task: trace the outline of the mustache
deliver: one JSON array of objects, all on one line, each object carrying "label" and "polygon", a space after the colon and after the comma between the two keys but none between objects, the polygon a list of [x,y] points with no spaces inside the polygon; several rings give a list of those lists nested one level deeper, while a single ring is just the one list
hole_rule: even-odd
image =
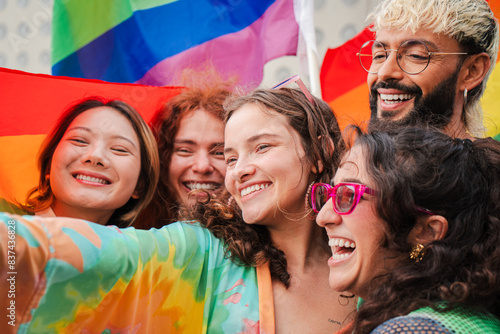
[{"label": "mustache", "polygon": [[394,89],[404,91],[413,94],[417,96],[422,96],[422,92],[421,88],[416,85],[409,86],[393,81],[388,82],[380,81],[372,86],[370,90],[370,93],[374,96],[375,96],[379,93],[376,91],[380,88],[387,89]]}]

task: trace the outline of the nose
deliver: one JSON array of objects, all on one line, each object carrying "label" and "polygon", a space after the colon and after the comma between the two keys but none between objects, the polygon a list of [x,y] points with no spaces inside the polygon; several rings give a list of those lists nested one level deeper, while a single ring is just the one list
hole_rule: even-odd
[{"label": "nose", "polygon": [[84,164],[89,164],[93,166],[100,166],[105,168],[109,168],[109,160],[107,156],[106,148],[102,145],[89,145],[85,153],[81,158],[81,162]]},{"label": "nose", "polygon": [[326,228],[331,225],[335,224],[335,225],[339,224],[342,220],[341,216],[338,214],[333,210],[333,205],[331,197],[322,208],[316,217],[316,221],[319,226]]},{"label": "nose", "polygon": [[193,164],[192,168],[195,173],[205,174],[209,174],[213,172],[214,171],[214,167],[212,161],[212,159],[209,154],[205,154],[203,153],[195,156],[195,160]]},{"label": "nose", "polygon": [[243,159],[240,158],[230,171],[229,168],[226,172],[230,174],[234,181],[241,182],[243,182],[249,177],[255,173],[255,168],[252,164],[247,162]]},{"label": "nose", "polygon": [[403,79],[405,73],[401,69],[397,62],[397,54],[396,50],[386,50],[390,52],[389,53],[387,58],[384,62],[379,69],[377,73],[379,80],[386,82],[393,80],[399,80]]}]

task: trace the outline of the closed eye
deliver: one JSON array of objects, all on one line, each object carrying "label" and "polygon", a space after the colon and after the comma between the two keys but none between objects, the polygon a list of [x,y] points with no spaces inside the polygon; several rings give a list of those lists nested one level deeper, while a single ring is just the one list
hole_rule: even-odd
[{"label": "closed eye", "polygon": [[74,144],[78,146],[80,146],[88,144],[88,141],[82,138],[70,138],[69,141]]},{"label": "closed eye", "polygon": [[224,155],[223,146],[221,145],[219,145],[212,149],[210,153],[214,156],[219,159],[224,159]]},{"label": "closed eye", "polygon": [[175,153],[182,156],[188,156],[192,154],[194,152],[190,149],[185,147],[175,148]]},{"label": "closed eye", "polygon": [[116,153],[121,154],[128,154],[131,152],[128,149],[119,147],[115,147],[115,148],[110,149]]}]

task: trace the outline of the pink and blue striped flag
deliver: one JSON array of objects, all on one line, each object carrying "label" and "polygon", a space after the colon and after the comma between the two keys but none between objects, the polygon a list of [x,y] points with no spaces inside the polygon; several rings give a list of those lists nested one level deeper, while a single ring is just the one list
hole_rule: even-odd
[{"label": "pink and blue striped flag", "polygon": [[187,67],[195,67],[209,63],[216,68],[223,77],[236,76],[240,84],[253,88],[262,82],[264,64],[268,61],[284,55],[296,55],[299,31],[300,6],[293,4],[299,0],[107,0],[66,0],[54,2],[52,50],[52,75],[97,79],[121,83],[136,83],[159,86],[171,84],[181,70]]}]

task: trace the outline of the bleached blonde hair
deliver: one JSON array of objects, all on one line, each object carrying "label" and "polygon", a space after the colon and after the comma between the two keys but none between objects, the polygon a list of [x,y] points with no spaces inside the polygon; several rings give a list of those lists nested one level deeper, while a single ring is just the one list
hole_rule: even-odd
[{"label": "bleached blonde hair", "polygon": [[490,56],[490,67],[482,83],[473,89],[469,91],[463,117],[467,131],[472,135],[478,137],[484,137],[483,114],[480,102],[480,98],[484,92],[487,81],[495,65],[499,47],[499,31],[498,22],[490,8],[487,1],[483,0],[383,0],[367,18],[372,21],[374,30],[387,29],[410,30],[414,33],[418,30],[423,29],[430,30],[437,34],[448,36],[456,40],[462,50],[471,54],[476,54],[484,52]]}]

